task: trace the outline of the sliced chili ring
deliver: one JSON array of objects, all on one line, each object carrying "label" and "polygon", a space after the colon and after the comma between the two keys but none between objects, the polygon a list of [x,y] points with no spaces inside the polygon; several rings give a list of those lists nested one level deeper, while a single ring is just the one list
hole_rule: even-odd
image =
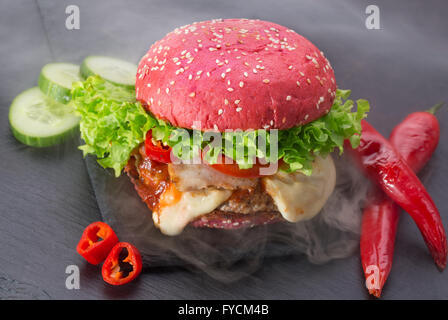
[{"label": "sliced chili ring", "polygon": [[105,260],[110,251],[118,241],[118,238],[112,228],[104,222],[99,221],[93,223],[86,227],[79,242],[77,246],[77,252],[83,257],[90,263],[96,265],[100,263]]},{"label": "sliced chili ring", "polygon": [[152,132],[153,131],[149,130],[146,135],[145,144],[145,151],[147,156],[152,160],[164,163],[171,163],[171,147],[165,146],[159,141],[158,140],[155,144],[152,138]]},{"label": "sliced chili ring", "polygon": [[113,247],[102,267],[102,276],[104,281],[112,285],[122,285],[130,282],[136,278],[140,273],[142,269],[142,261],[141,256],[137,248],[130,244],[125,242],[120,242]]}]

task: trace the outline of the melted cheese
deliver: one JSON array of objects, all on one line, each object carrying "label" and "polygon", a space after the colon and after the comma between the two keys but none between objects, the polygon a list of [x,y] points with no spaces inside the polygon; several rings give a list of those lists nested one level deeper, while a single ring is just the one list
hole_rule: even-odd
[{"label": "melted cheese", "polygon": [[200,216],[211,212],[228,199],[231,195],[232,191],[228,190],[206,189],[195,191],[180,192],[175,187],[173,183],[161,196],[158,207],[153,213],[153,220],[156,226],[158,226],[162,233],[171,236],[180,234],[187,225],[189,223]]},{"label": "melted cheese", "polygon": [[275,204],[285,220],[292,222],[311,219],[320,211],[333,191],[335,186],[336,178],[336,171],[331,157],[327,156],[326,158],[316,157],[313,166],[312,176],[307,176],[300,173],[287,173],[280,171],[274,175],[262,178],[262,182],[266,191],[273,199]]}]

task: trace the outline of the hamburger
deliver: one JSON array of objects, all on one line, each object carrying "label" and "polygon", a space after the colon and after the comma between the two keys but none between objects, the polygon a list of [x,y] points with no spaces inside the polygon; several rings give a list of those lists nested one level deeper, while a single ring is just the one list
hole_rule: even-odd
[{"label": "hamburger", "polygon": [[[132,107],[120,113],[124,124],[108,135],[120,136],[119,130],[129,130],[121,134],[127,139],[103,143],[102,146],[117,146],[107,151],[96,152],[101,165],[115,169],[119,173],[123,167],[139,195],[152,212],[154,224],[166,235],[178,235],[186,226],[231,229],[237,229],[283,221],[294,223],[312,218],[321,210],[335,187],[336,171],[330,154],[336,147],[342,153],[344,140],[349,139],[354,148],[359,142],[360,122],[368,109],[367,101],[358,100],[358,110],[352,111],[354,103],[348,99],[349,90],[338,90],[333,69],[323,53],[306,38],[283,26],[267,21],[240,19],[222,19],[194,23],[176,29],[152,45],[138,64],[135,86],[135,98],[127,100]],[[88,91],[97,90],[92,83],[96,79],[88,79],[90,86],[80,84],[74,91],[75,105],[86,105]],[[95,153],[91,137],[93,129],[81,122],[81,129],[86,145],[82,147],[85,153]],[[128,131],[132,131],[137,139],[130,139]],[[96,116],[95,131],[98,132],[98,116]]]}]

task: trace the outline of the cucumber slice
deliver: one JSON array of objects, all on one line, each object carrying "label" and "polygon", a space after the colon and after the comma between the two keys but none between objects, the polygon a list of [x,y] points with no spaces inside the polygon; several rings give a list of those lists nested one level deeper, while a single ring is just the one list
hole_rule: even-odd
[{"label": "cucumber slice", "polygon": [[137,71],[137,67],[136,65],[123,60],[109,57],[101,56],[89,56],[84,59],[81,65],[81,75],[86,78],[92,75],[99,75],[104,79],[114,84],[133,88],[135,85],[135,80]]},{"label": "cucumber slice", "polygon": [[38,87],[33,87],[19,94],[13,101],[10,107],[9,114],[9,120],[12,131],[17,140],[27,145],[38,147],[44,147],[53,145],[58,143],[76,132],[80,118],[75,113],[72,104],[61,104],[45,96]]},{"label": "cucumber slice", "polygon": [[44,66],[41,71],[38,82],[38,85],[41,91],[48,96],[57,101],[65,104],[69,102],[71,98],[70,92],[72,87],[73,82],[82,80],[80,76],[80,69],[78,65],[67,63],[51,63]]}]

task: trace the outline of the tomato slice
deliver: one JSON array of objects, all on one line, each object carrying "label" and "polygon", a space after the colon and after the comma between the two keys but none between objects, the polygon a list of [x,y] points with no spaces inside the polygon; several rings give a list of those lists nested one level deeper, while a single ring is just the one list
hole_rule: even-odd
[{"label": "tomato slice", "polygon": [[164,163],[171,163],[171,147],[165,146],[159,141],[157,141],[157,144],[154,144],[152,137],[152,132],[153,131],[149,130],[146,135],[145,146],[145,151],[147,156],[152,160]]},{"label": "tomato slice", "polygon": [[247,169],[240,169],[237,163],[231,160],[233,163],[228,164],[225,162],[229,162],[229,158],[224,155],[222,155],[221,163],[217,164],[207,164],[212,168],[220,172],[231,176],[243,178],[255,178],[263,176],[260,172],[260,168],[267,167],[271,164],[261,164],[257,161],[251,168]]}]

